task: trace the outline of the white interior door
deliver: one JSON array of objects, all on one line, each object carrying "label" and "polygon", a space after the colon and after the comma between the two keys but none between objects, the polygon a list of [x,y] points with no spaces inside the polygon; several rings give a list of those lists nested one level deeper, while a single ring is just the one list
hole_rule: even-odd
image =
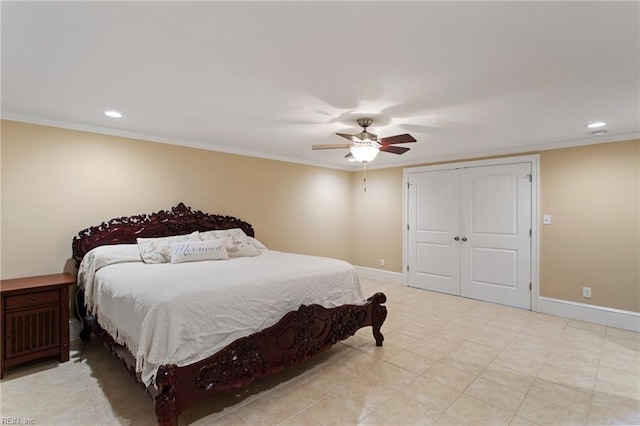
[{"label": "white interior door", "polygon": [[486,167],[475,167],[461,170],[461,232],[463,241],[461,245],[461,295],[467,297],[530,309],[531,257],[531,163],[520,163]]},{"label": "white interior door", "polygon": [[453,239],[459,235],[460,218],[460,178],[458,170],[443,170],[410,175],[408,193],[409,198],[408,219],[409,256],[408,263],[409,285],[429,290],[460,295],[460,243]]}]

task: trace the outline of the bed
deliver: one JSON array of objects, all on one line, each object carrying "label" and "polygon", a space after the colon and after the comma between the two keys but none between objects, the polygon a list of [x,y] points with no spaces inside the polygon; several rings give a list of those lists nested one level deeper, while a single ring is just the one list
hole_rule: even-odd
[{"label": "bed", "polygon": [[[78,311],[84,326],[79,337],[86,341],[92,332],[101,338],[112,352],[123,360],[130,373],[145,387],[155,400],[158,424],[176,426],[178,415],[192,404],[212,393],[245,386],[262,376],[277,373],[299,364],[354,334],[361,328],[370,326],[377,346],[381,346],[384,339],[380,329],[386,318],[386,295],[377,293],[365,300],[361,294],[357,275],[353,266],[338,260],[268,250],[257,241],[252,225],[237,218],[194,211],[181,203],[168,211],[117,218],[82,231],[73,239],[72,250],[78,269]],[[223,246],[230,249],[230,234],[236,233],[251,254],[223,260],[174,263],[150,260],[142,245],[162,237],[176,237],[186,248]],[[179,243],[172,246],[175,261]]]}]

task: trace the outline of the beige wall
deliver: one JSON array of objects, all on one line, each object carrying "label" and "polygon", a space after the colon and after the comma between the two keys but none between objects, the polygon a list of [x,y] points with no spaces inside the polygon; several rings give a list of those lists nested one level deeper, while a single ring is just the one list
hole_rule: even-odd
[{"label": "beige wall", "polygon": [[[540,283],[542,296],[639,312],[640,310],[640,141],[627,141],[540,152],[540,213],[552,215],[552,225],[541,227],[541,260]],[[362,172],[354,173],[352,181],[354,189],[354,261],[357,265],[397,272],[402,272],[402,167],[367,171],[367,193],[362,192]],[[592,299],[582,298],[582,286],[592,287]],[[385,258],[385,269],[378,266],[379,258]]]},{"label": "beige wall", "polygon": [[[541,152],[541,200],[540,213],[552,215],[552,225],[541,225],[541,294],[550,297],[640,312],[640,277],[638,265],[640,246],[639,222],[640,212],[640,163],[639,159],[640,141],[623,142]],[[582,298],[582,286],[592,287],[592,299]]]},{"label": "beige wall", "polygon": [[[400,272],[402,268],[402,219],[403,205],[402,182],[402,168],[388,168],[367,171],[366,193],[364,189],[364,172],[354,172],[352,178],[352,227],[354,246],[352,258],[355,265],[396,272]],[[380,259],[384,259],[385,266],[380,266]]]},{"label": "beige wall", "polygon": [[252,224],[259,239],[272,249],[334,257],[351,261],[350,222],[344,219],[351,217],[351,172],[342,171],[96,134],[2,120],[1,134],[2,242],[1,275],[3,279],[24,276],[62,272],[71,254],[71,240],[80,230],[112,218],[167,209],[181,202],[206,212],[236,216]]}]

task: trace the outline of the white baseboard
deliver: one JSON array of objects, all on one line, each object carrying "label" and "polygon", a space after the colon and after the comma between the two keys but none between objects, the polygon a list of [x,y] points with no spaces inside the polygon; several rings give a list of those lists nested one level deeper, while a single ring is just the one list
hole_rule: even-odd
[{"label": "white baseboard", "polygon": [[82,325],[80,321],[75,318],[73,318],[69,320],[70,337],[70,341],[78,340],[80,339],[79,334],[82,329]]},{"label": "white baseboard", "polygon": [[550,314],[577,320],[590,322],[637,332],[640,332],[640,313],[595,305],[591,305],[551,298],[543,297],[539,297],[538,302],[538,312]]},{"label": "white baseboard", "polygon": [[371,268],[358,266],[355,267],[360,278],[371,279],[386,282],[394,284],[402,285],[402,273],[394,272]]}]

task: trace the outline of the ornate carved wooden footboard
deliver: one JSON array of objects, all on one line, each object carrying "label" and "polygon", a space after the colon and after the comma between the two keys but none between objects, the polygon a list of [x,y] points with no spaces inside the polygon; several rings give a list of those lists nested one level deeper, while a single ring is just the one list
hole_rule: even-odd
[{"label": "ornate carved wooden footboard", "polygon": [[177,416],[189,406],[209,393],[245,386],[262,376],[281,372],[285,369],[299,364],[330,347],[336,343],[351,336],[359,329],[366,326],[372,326],[377,346],[382,346],[383,339],[380,328],[386,317],[386,308],[382,305],[386,300],[385,294],[377,293],[369,299],[365,305],[346,305],[328,309],[318,305],[302,306],[296,311],[288,313],[275,325],[257,333],[237,340],[221,351],[202,361],[183,367],[172,365],[164,365],[159,368],[156,378],[156,383],[161,392],[156,397],[156,414],[160,425],[177,425]]},{"label": "ornate carved wooden footboard", "polygon": [[[348,338],[361,328],[371,326],[377,346],[381,346],[384,339],[380,329],[387,316],[386,295],[377,292],[362,305],[344,305],[332,308],[325,308],[318,305],[300,306],[297,310],[287,313],[274,325],[254,334],[240,338],[211,356],[198,362],[184,366],[163,365],[158,368],[155,378],[156,387],[151,386],[147,389],[155,399],[158,423],[162,425],[177,425],[177,418],[186,408],[209,394],[245,386],[262,376],[277,373],[303,362],[340,341]],[[89,250],[100,245],[127,243],[134,243],[137,237],[167,236],[206,230],[241,227],[249,237],[254,235],[252,226],[233,217],[212,215],[192,210],[181,203],[169,212],[162,211],[156,214],[118,218],[80,232],[73,242],[73,255],[78,264]],[[135,372],[135,359],[127,349],[115,343],[112,337],[99,327],[99,319],[86,314],[83,304],[84,297],[79,292],[78,302],[82,312],[83,328],[81,336],[85,341],[93,330],[125,363],[130,373],[139,380],[139,376]]]}]

